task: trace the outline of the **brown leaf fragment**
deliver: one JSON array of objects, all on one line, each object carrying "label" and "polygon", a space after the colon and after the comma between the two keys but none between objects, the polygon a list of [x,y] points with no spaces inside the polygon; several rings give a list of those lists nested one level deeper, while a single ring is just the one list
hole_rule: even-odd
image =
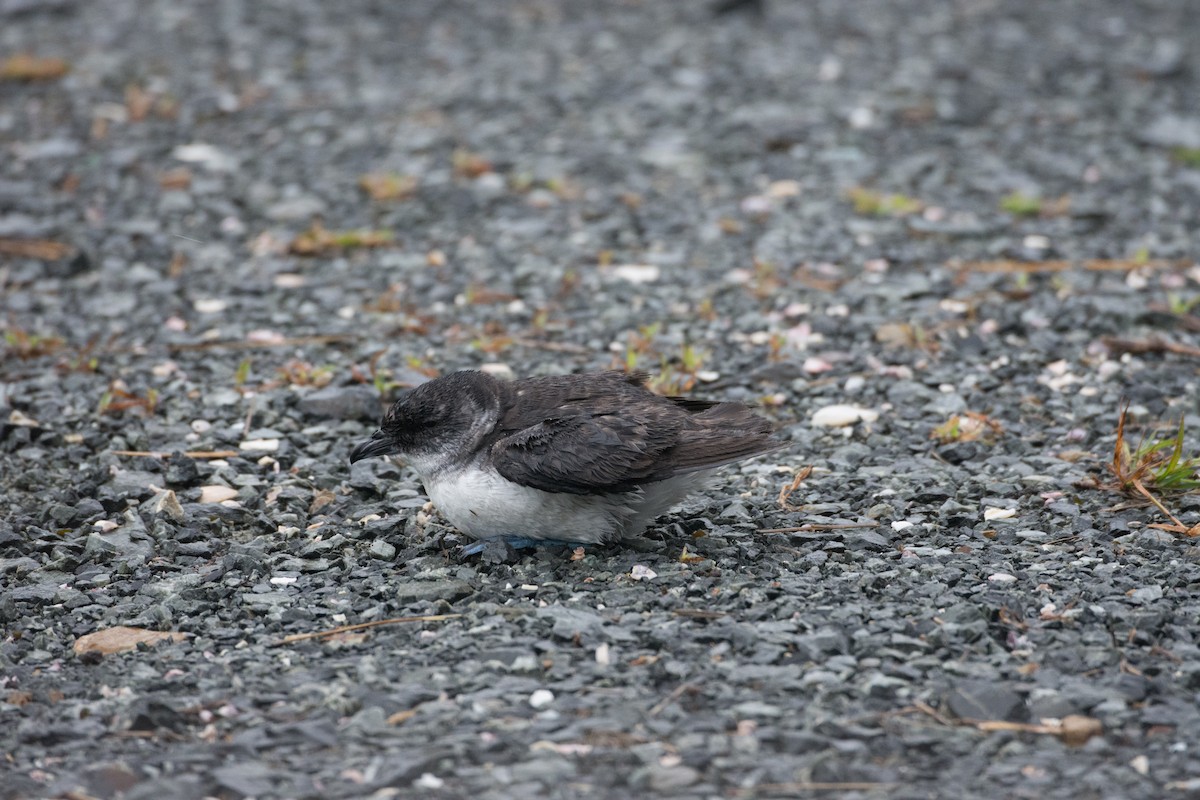
[{"label": "brown leaf fragment", "polygon": [[908,348],[915,347],[917,343],[917,336],[912,325],[905,323],[886,323],[878,327],[874,335],[875,341],[886,346]]},{"label": "brown leaf fragment", "polygon": [[186,639],[190,635],[184,632],[158,631],[126,626],[118,626],[104,629],[79,637],[75,642],[73,648],[76,655],[95,653],[104,655],[135,650],[139,644],[153,645],[163,641],[177,642]]},{"label": "brown leaf fragment", "polygon": [[125,103],[128,119],[134,122],[140,122],[145,120],[153,107],[155,98],[152,93],[135,84],[131,84],[125,88]]},{"label": "brown leaf fragment", "polygon": [[40,81],[55,80],[64,76],[69,72],[70,66],[65,60],[57,58],[40,58],[28,53],[20,53],[9,57],[0,66],[0,80],[33,82]]},{"label": "brown leaf fragment", "polygon": [[416,192],[419,186],[419,180],[412,176],[393,173],[369,173],[361,176],[359,180],[359,187],[374,201],[397,201],[411,198]]},{"label": "brown leaf fragment", "polygon": [[68,244],[49,240],[0,238],[0,254],[26,258],[31,258],[43,261],[55,261],[63,259],[76,252],[75,248]]},{"label": "brown leaf fragment", "polygon": [[399,725],[410,719],[417,714],[419,709],[416,707],[396,712],[391,715],[385,720],[387,725]]},{"label": "brown leaf fragment", "polygon": [[333,491],[327,489],[323,489],[316,492],[309,508],[309,514],[314,515],[323,508],[333,502],[337,498]]},{"label": "brown leaf fragment", "polygon": [[394,241],[391,233],[383,230],[333,231],[327,229],[319,222],[314,222],[310,228],[295,237],[288,247],[289,253],[302,256],[316,256],[338,251],[362,248],[374,248],[390,246]]},{"label": "brown leaf fragment", "polygon": [[981,440],[988,444],[993,443],[997,437],[1003,433],[1002,425],[989,417],[979,412],[968,411],[963,414],[952,415],[946,422],[935,428],[929,436],[945,444],[958,441],[964,442]]},{"label": "brown leaf fragment", "polygon": [[474,179],[484,174],[495,171],[492,163],[481,155],[461,148],[454,151],[452,158],[452,165],[456,176]]},{"label": "brown leaf fragment", "polygon": [[167,190],[186,190],[191,186],[192,178],[192,171],[186,167],[181,167],[168,170],[160,174],[158,179],[160,188]]}]

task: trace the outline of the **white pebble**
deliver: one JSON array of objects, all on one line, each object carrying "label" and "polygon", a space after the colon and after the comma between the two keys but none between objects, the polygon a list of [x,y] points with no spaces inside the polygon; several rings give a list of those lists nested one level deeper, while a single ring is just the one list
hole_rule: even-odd
[{"label": "white pebble", "polygon": [[413,784],[414,788],[429,790],[438,790],[444,786],[445,781],[431,773],[423,773]]},{"label": "white pebble", "polygon": [[307,284],[308,280],[305,275],[297,273],[279,273],[274,276],[273,281],[274,285],[278,288],[289,289],[301,288]]},{"label": "white pebble", "polygon": [[769,198],[779,199],[798,196],[801,192],[801,186],[799,182],[795,180],[780,180],[772,182],[768,187],[766,193]]},{"label": "white pebble", "polygon": [[1010,509],[989,507],[984,509],[984,521],[992,521],[1008,519],[1015,517],[1017,513],[1017,509]]},{"label": "white pebble", "polygon": [[878,412],[856,406],[839,404],[824,407],[818,410],[812,415],[811,424],[815,427],[833,427],[837,428],[849,426],[861,421],[869,423],[876,421],[879,417]]},{"label": "white pebble", "polygon": [[502,380],[510,381],[515,379],[515,372],[510,366],[504,363],[486,363],[479,366],[479,370],[485,373]]},{"label": "white pebble", "polygon": [[16,426],[29,427],[40,427],[40,423],[19,410],[14,409],[10,414],[8,420],[9,424]]},{"label": "white pebble", "polygon": [[237,491],[229,487],[221,485],[207,485],[201,487],[200,503],[220,503],[237,497]]},{"label": "white pebble", "polygon": [[239,449],[245,451],[274,452],[279,450],[280,440],[276,439],[249,439],[244,441],[239,445]]},{"label": "white pebble", "polygon": [[555,696],[552,691],[545,689],[537,689],[529,696],[529,703],[532,708],[540,710],[548,707],[554,702]]},{"label": "white pebble", "polygon": [[200,298],[193,302],[194,309],[199,313],[206,314],[212,314],[219,313],[225,310],[226,304],[224,300],[213,298]]},{"label": "white pebble", "polygon": [[1017,581],[1017,577],[1007,573],[995,573],[987,577],[988,582],[1001,583],[1013,583]]},{"label": "white pebble", "polygon": [[637,564],[632,567],[630,575],[635,580],[650,580],[657,577],[657,573],[648,567],[638,564]]},{"label": "white pebble", "polygon": [[805,373],[810,374],[817,374],[831,370],[835,367],[830,362],[822,358],[814,357],[805,358],[802,368]]},{"label": "white pebble", "polygon": [[661,271],[656,265],[624,264],[616,266],[611,269],[612,275],[633,284],[643,284],[656,282],[660,277]]}]

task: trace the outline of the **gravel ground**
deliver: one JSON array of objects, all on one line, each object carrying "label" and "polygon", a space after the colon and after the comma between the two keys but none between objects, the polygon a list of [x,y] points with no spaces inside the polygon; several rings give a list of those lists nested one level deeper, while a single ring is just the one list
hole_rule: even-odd
[{"label": "gravel ground", "polygon": [[[1184,417],[1188,452],[1199,452],[1200,6],[1188,0],[771,2],[716,16],[705,2],[224,2],[0,0],[0,59],[26,52],[68,64],[6,62],[0,73],[0,582],[0,798],[567,798],[836,796],[850,798],[1151,798],[1200,796],[1200,550],[1160,512],[1103,486],[1122,399],[1131,403],[1128,437],[1159,436]],[[760,403],[789,446],[738,467],[658,524],[638,547],[469,559],[404,465],[346,460],[390,396],[430,374],[474,365],[523,376],[629,364],[652,370],[659,388]],[[1200,498],[1165,499],[1184,527],[1200,524]],[[298,640],[284,637],[398,617],[423,619]],[[779,494],[806,465],[814,468],[783,503]],[[180,635],[132,647],[148,630]]]}]

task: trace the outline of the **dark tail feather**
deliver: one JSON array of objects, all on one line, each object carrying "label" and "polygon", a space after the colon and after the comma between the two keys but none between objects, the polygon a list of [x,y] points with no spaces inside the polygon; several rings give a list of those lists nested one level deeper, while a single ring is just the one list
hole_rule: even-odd
[{"label": "dark tail feather", "polygon": [[719,403],[701,412],[692,419],[699,425],[688,434],[686,443],[679,446],[671,455],[680,472],[694,471],[726,464],[778,449],[784,444],[772,437],[773,427],[769,421],[753,413],[743,405],[735,403]]}]

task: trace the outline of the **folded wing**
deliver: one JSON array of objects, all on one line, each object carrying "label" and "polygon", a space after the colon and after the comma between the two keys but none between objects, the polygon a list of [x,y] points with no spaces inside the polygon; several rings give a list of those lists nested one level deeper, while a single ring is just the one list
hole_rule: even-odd
[{"label": "folded wing", "polygon": [[770,438],[771,424],[739,404],[714,404],[697,401],[665,399],[657,404],[634,403],[632,408],[581,409],[566,404],[548,418],[498,438],[492,445],[493,460],[500,473],[509,480],[545,491],[578,494],[607,494],[634,490],[643,484],[715,467],[774,449],[778,444]]}]

